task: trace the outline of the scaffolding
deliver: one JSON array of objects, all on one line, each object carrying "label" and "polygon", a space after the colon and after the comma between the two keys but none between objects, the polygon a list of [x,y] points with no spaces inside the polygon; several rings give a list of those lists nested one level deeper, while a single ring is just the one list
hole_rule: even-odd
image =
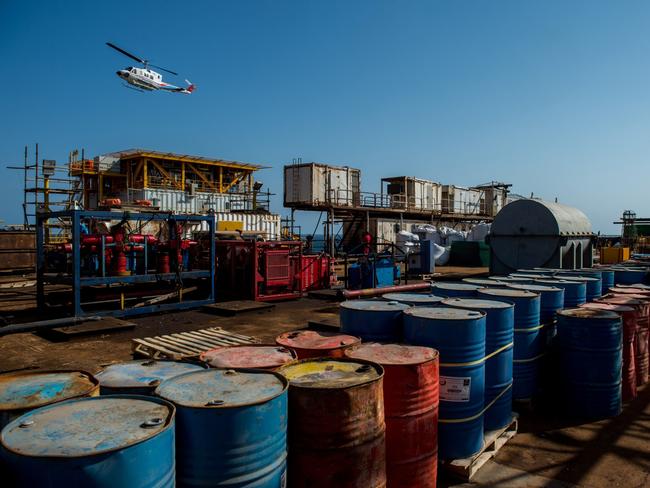
[{"label": "scaffolding", "polygon": [[[8,166],[9,169],[22,171],[23,175],[23,229],[28,230],[35,230],[37,216],[44,212],[58,212],[76,208],[81,197],[82,191],[79,178],[72,175],[69,170],[71,161],[79,157],[79,150],[70,153],[68,164],[59,164],[55,159],[40,159],[38,143],[35,143],[32,163],[30,160],[28,146],[24,146],[24,160],[21,166],[16,165]],[[44,237],[47,243],[55,242],[68,237],[69,222],[59,219],[52,219],[44,222],[45,230]]]}]

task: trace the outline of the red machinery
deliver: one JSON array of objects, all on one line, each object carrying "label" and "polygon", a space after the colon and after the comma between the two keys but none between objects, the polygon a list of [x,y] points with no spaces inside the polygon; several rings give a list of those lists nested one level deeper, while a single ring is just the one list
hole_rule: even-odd
[{"label": "red machinery", "polygon": [[302,255],[302,241],[267,241],[263,242],[231,240],[216,241],[216,296],[234,299],[250,299],[258,301],[267,301],[288,299],[301,297],[303,291],[323,288],[329,285],[329,257],[322,255]]}]

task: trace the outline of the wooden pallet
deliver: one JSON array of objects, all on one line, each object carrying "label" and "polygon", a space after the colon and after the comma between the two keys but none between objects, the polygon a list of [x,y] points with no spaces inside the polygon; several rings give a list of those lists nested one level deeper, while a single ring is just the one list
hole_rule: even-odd
[{"label": "wooden pallet", "polygon": [[486,432],[484,436],[484,444],[482,449],[476,454],[468,458],[443,461],[440,462],[441,467],[454,476],[461,479],[466,482],[469,482],[479,469],[495,456],[506,443],[516,435],[518,427],[518,415],[515,413],[510,424],[503,428],[496,430]]},{"label": "wooden pallet", "polygon": [[234,333],[224,330],[220,326],[192,331],[151,337],[132,339],[132,349],[134,357],[144,357],[154,359],[171,359],[176,360],[197,358],[201,353],[220,346],[226,346],[258,343],[260,341],[253,337]]}]

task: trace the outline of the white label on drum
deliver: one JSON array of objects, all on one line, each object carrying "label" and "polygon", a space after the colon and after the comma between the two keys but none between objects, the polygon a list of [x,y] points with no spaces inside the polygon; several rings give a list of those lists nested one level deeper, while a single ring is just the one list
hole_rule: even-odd
[{"label": "white label on drum", "polygon": [[468,402],[470,399],[471,377],[458,377],[440,376],[440,400],[452,402]]}]

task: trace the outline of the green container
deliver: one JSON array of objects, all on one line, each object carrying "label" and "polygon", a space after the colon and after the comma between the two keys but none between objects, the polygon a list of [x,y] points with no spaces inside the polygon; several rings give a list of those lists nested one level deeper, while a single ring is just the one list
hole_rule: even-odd
[{"label": "green container", "polygon": [[455,266],[478,267],[485,267],[489,266],[489,246],[485,243],[481,241],[456,241],[452,243],[450,253],[450,265]]}]

